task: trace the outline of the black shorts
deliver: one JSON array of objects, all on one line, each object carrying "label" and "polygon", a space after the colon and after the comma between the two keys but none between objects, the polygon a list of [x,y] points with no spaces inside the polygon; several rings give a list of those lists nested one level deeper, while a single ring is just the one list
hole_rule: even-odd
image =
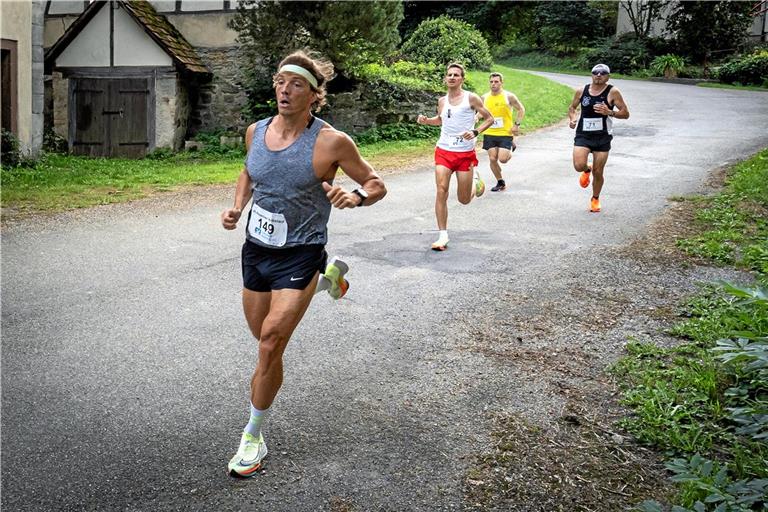
[{"label": "black shorts", "polygon": [[577,134],[574,140],[574,146],[585,147],[589,148],[593,152],[609,152],[611,148],[612,135],[608,134],[591,135]]},{"label": "black shorts", "polygon": [[247,240],[242,247],[242,265],[243,285],[246,289],[257,292],[267,292],[280,289],[305,289],[311,282],[316,272],[325,270],[327,255],[323,245],[306,245],[280,249],[261,246]]},{"label": "black shorts", "polygon": [[483,149],[488,150],[496,147],[509,150],[512,150],[513,144],[513,136],[505,136],[487,135],[483,135]]}]

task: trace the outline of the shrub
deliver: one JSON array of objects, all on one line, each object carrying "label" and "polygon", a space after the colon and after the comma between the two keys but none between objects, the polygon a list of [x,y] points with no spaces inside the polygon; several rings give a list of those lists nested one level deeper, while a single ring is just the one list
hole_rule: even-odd
[{"label": "shrub", "polygon": [[479,31],[467,23],[444,16],[426,20],[420,24],[402,46],[401,51],[408,60],[421,63],[432,63],[440,66],[444,66],[452,62],[458,62],[467,67],[489,71],[492,61],[488,43]]},{"label": "shrub", "polygon": [[384,81],[408,89],[439,91],[443,89],[442,79],[445,71],[434,63],[414,63],[409,61],[401,60],[388,66],[376,63],[359,66],[354,70],[355,77],[367,82]]},{"label": "shrub", "polygon": [[43,149],[48,152],[64,154],[68,154],[68,142],[66,138],[58,134],[52,129],[45,130],[43,141]]},{"label": "shrub", "polygon": [[439,128],[425,125],[420,125],[413,123],[396,123],[392,124],[387,124],[372,128],[353,137],[358,144],[369,144],[379,142],[418,139],[432,139],[439,136]]},{"label": "shrub", "polygon": [[10,168],[18,166],[22,160],[22,157],[18,140],[14,134],[6,130],[2,130],[1,137],[0,158],[2,161],[2,166]]},{"label": "shrub", "polygon": [[667,54],[665,55],[657,56],[651,63],[651,70],[658,75],[662,75],[666,78],[675,78],[685,67],[685,58],[672,54]]},{"label": "shrub", "polygon": [[746,56],[734,59],[720,67],[715,74],[718,80],[725,83],[740,83],[743,85],[768,85],[768,50],[756,50],[753,54]]}]

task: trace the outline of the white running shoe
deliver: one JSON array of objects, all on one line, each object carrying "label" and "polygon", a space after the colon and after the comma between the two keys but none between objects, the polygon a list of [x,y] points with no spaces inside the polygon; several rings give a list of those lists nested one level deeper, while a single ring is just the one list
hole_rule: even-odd
[{"label": "white running shoe", "polygon": [[254,475],[262,466],[261,462],[266,456],[268,451],[262,435],[257,438],[246,432],[243,433],[238,451],[228,464],[228,472],[231,476],[250,477]]},{"label": "white running shoe", "polygon": [[441,235],[431,246],[431,249],[437,251],[445,251],[449,242],[449,237]]}]

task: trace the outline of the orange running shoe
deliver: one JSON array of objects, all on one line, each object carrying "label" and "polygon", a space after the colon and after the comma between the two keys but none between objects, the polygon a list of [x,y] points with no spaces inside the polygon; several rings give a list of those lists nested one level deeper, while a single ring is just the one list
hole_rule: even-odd
[{"label": "orange running shoe", "polygon": [[598,198],[592,197],[591,199],[590,208],[590,212],[600,212],[601,210],[600,202]]},{"label": "orange running shoe", "polygon": [[586,172],[582,172],[579,179],[580,186],[583,188],[587,188],[589,186],[590,182],[592,167],[590,163],[587,168],[590,169]]}]

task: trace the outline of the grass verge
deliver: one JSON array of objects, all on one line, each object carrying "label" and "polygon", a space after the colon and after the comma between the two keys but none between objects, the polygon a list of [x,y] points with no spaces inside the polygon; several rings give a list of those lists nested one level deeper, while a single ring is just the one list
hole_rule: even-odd
[{"label": "grass verge", "polygon": [[[516,70],[504,64],[497,64],[492,67],[493,71],[502,73],[504,77],[504,88],[508,91],[514,93],[523,104],[526,110],[526,115],[520,130],[522,134],[553,124],[564,118],[567,113],[569,104],[573,96],[573,90],[569,87],[522,71]],[[476,93],[481,95],[489,91],[488,79],[490,72],[478,71],[468,71],[467,76]]]},{"label": "grass verge", "polygon": [[[232,151],[227,156],[186,154],[171,155],[163,154],[161,158],[147,158],[140,160],[98,159],[52,154],[45,155],[33,167],[21,167],[2,170],[2,206],[6,213],[14,212],[58,211],[128,201],[185,187],[233,184],[242,168],[243,154]],[[521,132],[526,133],[556,122],[564,117],[571,94],[570,89],[541,77],[515,71],[501,66],[509,84],[529,110]],[[434,147],[436,135],[430,135],[429,139],[389,140],[360,145],[361,154],[377,169],[390,170],[407,169],[430,158]],[[483,78],[476,83],[487,85],[487,74],[478,73]]]},{"label": "grass verge", "polygon": [[[674,348],[660,348],[652,344],[632,342],[626,346],[628,355],[612,367],[623,391],[623,401],[634,413],[622,423],[639,441],[653,446],[670,457],[666,466],[678,488],[673,511],[732,511],[765,510],[768,506],[768,304],[768,198],[768,153],[768,148],[729,170],[724,191],[711,198],[694,198],[698,206],[697,221],[702,232],[677,243],[690,255],[722,265],[729,265],[752,271],[755,282],[744,287],[721,282],[704,286],[699,294],[683,304],[683,318],[670,332],[684,340]],[[658,512],[668,509],[656,501],[645,501],[638,510]]]}]

